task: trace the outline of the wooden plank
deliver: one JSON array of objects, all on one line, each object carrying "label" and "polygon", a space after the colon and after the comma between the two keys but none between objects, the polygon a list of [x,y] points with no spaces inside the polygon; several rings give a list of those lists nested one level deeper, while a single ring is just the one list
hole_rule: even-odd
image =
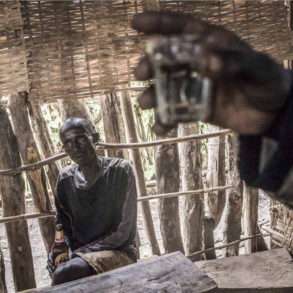
[{"label": "wooden plank", "polygon": [[275,292],[282,293],[293,292],[293,265],[292,258],[285,248],[281,248],[263,252],[256,253],[251,255],[225,258],[216,260],[196,262],[196,266],[209,275],[217,283],[219,292],[262,292],[271,293]]},{"label": "wooden plank", "polygon": [[128,292],[135,293],[156,293],[160,292],[169,293],[192,293],[215,292],[216,285],[212,279],[198,269],[185,257],[180,252],[177,252],[159,257],[154,257],[148,260],[142,261],[138,263],[114,270],[97,276],[93,276],[56,286],[39,289],[35,289],[24,291],[27,293],[55,293],[59,292],[66,293],[76,293],[80,292],[87,293],[93,292],[106,293],[124,293]]}]

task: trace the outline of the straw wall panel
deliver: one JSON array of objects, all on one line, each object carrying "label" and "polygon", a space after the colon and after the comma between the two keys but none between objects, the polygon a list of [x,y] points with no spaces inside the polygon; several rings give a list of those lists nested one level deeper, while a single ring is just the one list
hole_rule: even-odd
[{"label": "straw wall panel", "polygon": [[33,1],[23,2],[23,12],[26,41],[26,46],[30,56],[29,61],[29,76],[31,88],[31,97],[45,100],[49,99],[83,97],[92,97],[101,90],[108,90],[118,86],[127,84],[130,78],[130,67],[134,67],[134,61],[130,58],[129,53],[139,53],[136,44],[138,40],[132,41],[132,37],[137,35],[130,27],[130,21],[133,15],[142,10],[139,1],[38,1]]},{"label": "straw wall panel", "polygon": [[201,0],[181,1],[171,1],[161,0],[161,9],[191,13],[196,16],[217,24],[223,24],[229,29],[239,34],[242,38],[246,40],[256,49],[270,54],[280,61],[286,59],[292,59],[293,55],[292,33],[289,29],[287,20],[288,14],[287,8],[284,4],[284,1],[262,1],[258,0],[252,1],[234,0],[216,1],[212,0],[208,1]]},{"label": "straw wall panel", "polygon": [[0,94],[3,96],[20,91],[27,90],[28,86],[27,81],[26,60],[23,33],[23,27],[19,2],[15,0],[9,1],[0,1]]},{"label": "straw wall panel", "polygon": [[[143,10],[145,0],[68,0],[64,1],[44,0],[36,0],[24,1],[11,0],[0,2],[0,94],[4,95],[29,88],[31,98],[37,100],[48,101],[60,98],[85,98],[97,96],[103,92],[128,85],[130,80],[134,80],[133,69],[142,52],[142,37],[130,28],[130,22],[134,14]],[[287,11],[283,1],[250,1],[230,0],[220,1],[208,0],[168,1],[160,0],[161,9],[165,9],[190,13],[218,24],[223,24],[238,33],[252,44],[256,49],[270,53],[279,60],[292,58],[292,32],[288,30],[287,19]]]}]

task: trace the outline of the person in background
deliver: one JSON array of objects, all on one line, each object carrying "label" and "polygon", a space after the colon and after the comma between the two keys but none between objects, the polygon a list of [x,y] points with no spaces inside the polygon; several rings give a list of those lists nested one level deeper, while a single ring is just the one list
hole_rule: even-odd
[{"label": "person in background", "polygon": [[[230,128],[239,134],[239,162],[240,176],[250,185],[272,192],[275,198],[289,207],[293,209],[293,101],[292,72],[285,69],[273,60],[270,56],[256,51],[247,43],[241,39],[237,35],[221,26],[208,23],[186,14],[167,12],[147,12],[134,16],[132,23],[134,29],[147,35],[165,36],[172,36],[193,35],[197,40],[193,52],[192,66],[204,77],[209,78],[213,84],[212,104],[210,114],[205,121],[226,128]],[[146,80],[154,78],[154,69],[148,57],[143,57],[135,70],[135,75],[138,80]],[[156,95],[153,85],[138,98],[139,105],[144,109],[156,108]],[[162,133],[169,129],[157,121],[155,127],[156,131]]]},{"label": "person in background", "polygon": [[98,157],[96,153],[94,143],[97,142],[98,136],[92,124],[85,119],[73,117],[66,120],[60,130],[60,137],[65,151],[75,164],[63,168],[59,175],[55,202],[57,214],[57,227],[62,227],[65,240],[71,252],[68,260],[56,262],[58,256],[54,251],[54,244],[48,258],[48,268],[51,273],[53,285],[108,271],[123,266],[136,262],[137,258],[137,252],[135,244],[137,212],[137,194],[134,173],[128,161],[118,158]]}]

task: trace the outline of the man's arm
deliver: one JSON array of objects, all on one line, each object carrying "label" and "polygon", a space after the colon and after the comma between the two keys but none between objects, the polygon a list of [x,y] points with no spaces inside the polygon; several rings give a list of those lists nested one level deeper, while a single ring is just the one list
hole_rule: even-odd
[{"label": "man's arm", "polygon": [[104,238],[100,240],[94,241],[74,251],[76,253],[81,252],[86,253],[84,252],[99,251],[105,249],[117,249],[123,246],[133,232],[136,228],[137,222],[137,194],[135,178],[133,171],[129,164],[126,169],[127,175],[128,176],[126,197],[123,206],[121,221],[117,228],[117,230],[112,233]]}]

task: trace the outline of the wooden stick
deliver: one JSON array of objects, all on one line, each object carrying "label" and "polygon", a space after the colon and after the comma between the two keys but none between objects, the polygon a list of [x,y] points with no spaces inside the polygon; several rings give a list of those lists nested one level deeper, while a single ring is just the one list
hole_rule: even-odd
[{"label": "wooden stick", "polygon": [[[234,186],[220,186],[222,187],[217,187],[206,189],[193,190],[183,192],[171,193],[162,194],[147,196],[143,196],[143,195],[137,199],[138,203],[140,201],[151,200],[159,198],[166,198],[180,196],[193,196],[191,195],[206,193],[231,188]],[[47,213],[40,213],[22,214],[15,216],[4,217],[0,218],[0,224],[3,223],[13,222],[15,221],[31,219],[38,218],[52,217],[56,215],[56,212],[53,210]]]},{"label": "wooden stick", "polygon": [[[192,135],[175,138],[165,139],[150,142],[138,143],[117,144],[105,143],[97,143],[97,150],[104,149],[118,148],[123,149],[131,149],[147,147],[151,147],[163,144],[170,144],[183,142],[191,140],[202,139],[209,139],[207,138],[228,134],[233,132],[228,129],[215,132],[197,135]],[[15,169],[0,170],[0,175],[14,176],[24,171],[30,171],[35,170],[51,163],[57,160],[67,157],[66,153],[63,152],[40,161],[34,163],[21,166]]]},{"label": "wooden stick", "polygon": [[203,250],[198,251],[188,256],[187,257],[192,261],[199,255],[210,251],[215,250],[226,248],[230,246],[232,246],[240,243],[241,242],[252,239],[259,237],[266,237],[271,235],[269,234],[264,234],[258,233],[260,234],[257,234],[245,237],[238,240],[233,241],[224,245],[220,245],[220,246],[213,247]]},{"label": "wooden stick", "polygon": [[142,196],[137,199],[137,201],[142,201],[158,199],[166,198],[170,198],[182,196],[190,196],[199,194],[212,192],[225,190],[228,189],[233,188],[233,185],[228,185],[226,186],[219,186],[211,188],[206,189],[202,189],[186,191],[170,193],[159,194],[147,196],[142,197]]},{"label": "wooden stick", "polygon": [[47,213],[38,213],[24,214],[20,214],[20,215],[4,217],[0,218],[0,224],[5,223],[13,222],[18,221],[30,219],[39,218],[54,217],[56,214],[55,210]]}]

